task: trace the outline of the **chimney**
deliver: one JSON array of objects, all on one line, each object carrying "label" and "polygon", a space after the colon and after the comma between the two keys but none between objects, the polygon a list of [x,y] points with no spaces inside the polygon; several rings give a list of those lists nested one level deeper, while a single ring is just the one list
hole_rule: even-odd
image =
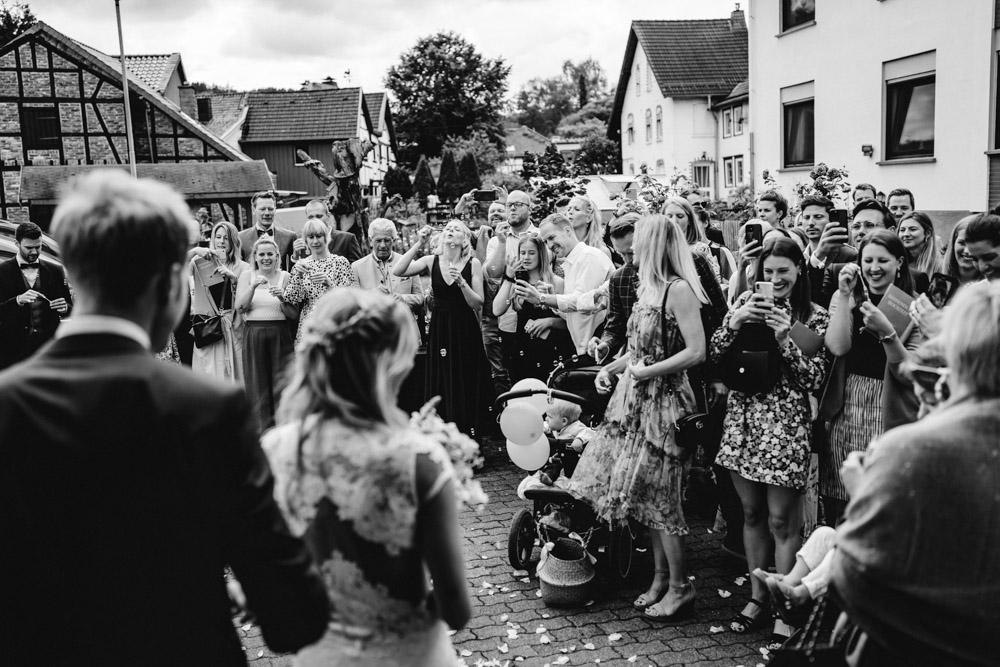
[{"label": "chimney", "polygon": [[325,89],[338,89],[339,87],[336,81],[332,76],[328,76],[323,80],[322,84]]},{"label": "chimney", "polygon": [[740,4],[738,1],[735,5],[735,10],[731,13],[730,22],[730,26],[731,32],[746,31],[747,29],[743,12],[740,8]]},{"label": "chimney", "polygon": [[178,87],[179,106],[184,113],[193,118],[197,118],[198,111],[194,87],[186,83]]}]

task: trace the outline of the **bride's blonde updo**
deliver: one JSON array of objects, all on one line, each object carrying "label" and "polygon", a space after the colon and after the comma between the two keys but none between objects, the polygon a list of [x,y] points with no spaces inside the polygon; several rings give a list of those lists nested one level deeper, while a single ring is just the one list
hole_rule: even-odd
[{"label": "bride's blonde updo", "polygon": [[396,405],[397,392],[412,368],[419,340],[415,322],[409,309],[403,304],[384,294],[352,288],[336,288],[321,297],[312,313],[303,325],[303,331],[296,355],[292,377],[282,395],[279,417],[280,422],[299,420],[315,415],[322,419],[336,419],[351,426],[370,427],[375,424],[406,425],[407,417]]}]

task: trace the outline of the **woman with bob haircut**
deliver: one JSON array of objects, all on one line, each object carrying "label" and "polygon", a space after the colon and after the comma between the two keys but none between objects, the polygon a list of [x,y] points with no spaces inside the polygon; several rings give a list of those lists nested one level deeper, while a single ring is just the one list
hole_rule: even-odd
[{"label": "woman with bob haircut", "polygon": [[418,232],[417,240],[392,268],[396,276],[430,275],[433,298],[433,309],[429,327],[425,384],[425,397],[441,396],[440,411],[443,418],[454,422],[462,432],[475,437],[488,418],[493,389],[491,370],[485,353],[478,312],[484,304],[483,270],[480,262],[472,253],[472,232],[460,220],[450,220],[440,233],[438,247],[434,253],[415,259],[435,230],[428,225]]},{"label": "woman with bob haircut", "polygon": [[[209,248],[196,248],[191,251],[192,316],[218,317],[221,324],[222,339],[202,347],[194,346],[192,360],[193,369],[227,382],[239,383],[243,381],[242,346],[242,319],[235,307],[235,294],[239,278],[249,265],[240,259],[240,240],[235,226],[228,222],[220,221],[213,225]],[[207,285],[204,273],[197,268],[199,261],[213,261],[215,271],[214,276],[221,276],[222,281]]]},{"label": "woman with bob haircut", "polygon": [[859,477],[843,524],[839,528],[831,575],[838,598],[851,620],[867,633],[861,665],[996,665],[997,630],[1000,626],[1000,521],[1000,328],[1000,282],[976,283],[962,287],[953,299],[941,333],[950,399],[919,421],[887,432],[861,453],[852,454],[843,470],[856,470]]},{"label": "woman with bob haircut", "polygon": [[[729,394],[723,437],[716,463],[728,469],[742,504],[744,515],[743,537],[748,569],[765,568],[773,556],[778,574],[791,572],[801,541],[802,517],[799,509],[806,484],[811,446],[812,409],[809,396],[821,387],[829,363],[821,343],[808,353],[800,349],[791,335],[792,326],[799,322],[821,338],[826,334],[829,318],[827,311],[812,302],[808,270],[802,250],[793,239],[777,236],[766,240],[757,263],[756,280],[772,284],[773,300],[751,290],[739,296],[710,342],[711,356],[716,363],[724,366],[727,352],[746,336],[768,349],[768,363],[778,365],[769,371],[770,383],[762,383],[757,393],[732,390]],[[753,577],[750,602],[732,620],[730,627],[734,632],[743,633],[759,628],[770,619],[762,607],[767,593],[763,582]],[[789,628],[775,627],[775,635],[788,638]],[[775,545],[771,553],[771,534]]]},{"label": "woman with bob haircut", "polygon": [[471,616],[457,515],[455,470],[443,445],[414,428],[396,402],[401,385],[412,368],[420,337],[408,306],[378,292],[336,288],[318,299],[311,316],[304,321],[291,381],[282,396],[278,427],[266,433],[262,443],[275,475],[275,497],[293,533],[302,537],[324,577],[331,602],[331,616],[326,635],[316,644],[300,651],[295,662],[301,667],[412,665],[423,667],[451,664],[456,660],[446,629],[461,629]]},{"label": "woman with bob haircut", "polygon": [[298,327],[295,341],[297,345],[301,338],[304,324],[312,312],[318,299],[327,292],[336,287],[358,287],[357,279],[347,258],[329,253],[329,229],[321,219],[311,219],[306,221],[302,231],[302,238],[311,254],[307,257],[296,262],[282,297],[284,302],[300,310]]},{"label": "woman with bob haircut", "polygon": [[913,297],[913,287],[906,249],[893,231],[878,229],[865,236],[859,248],[859,264],[847,263],[838,274],[838,288],[830,303],[830,323],[825,341],[827,349],[836,357],[821,407],[821,416],[829,421],[826,460],[821,462],[821,488],[827,521],[832,523],[841,515],[849,497],[838,472],[851,451],[864,451],[869,443],[888,429],[915,420],[919,406],[916,397],[900,373],[900,367],[908,357],[908,349],[915,349],[924,340],[918,327],[914,326],[906,341],[900,340],[892,324],[878,306],[892,285]]},{"label": "woman with bob haircut", "polygon": [[689,465],[689,453],[676,444],[677,420],[695,410],[695,399],[686,371],[705,360],[705,336],[699,310],[708,301],[680,226],[663,215],[648,215],[637,221],[634,240],[634,260],[639,276],[638,298],[627,325],[628,351],[599,372],[594,384],[604,394],[611,390],[611,374],[621,374],[600,427],[581,457],[568,490],[591,503],[598,516],[614,525],[632,518],[650,529],[656,573],[648,589],[632,604],[649,619],[660,622],[674,621],[691,614],[697,592],[687,577],[684,538],[688,531],[681,504],[684,481]]}]

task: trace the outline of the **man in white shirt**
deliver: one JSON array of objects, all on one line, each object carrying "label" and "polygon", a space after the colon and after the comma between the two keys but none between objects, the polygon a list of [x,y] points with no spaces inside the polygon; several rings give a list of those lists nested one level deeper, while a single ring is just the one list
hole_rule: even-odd
[{"label": "man in white shirt", "polygon": [[581,301],[587,300],[588,311],[593,296],[587,294],[602,285],[608,278],[614,268],[610,259],[599,250],[577,240],[571,221],[561,214],[552,214],[539,225],[539,234],[555,258],[563,258],[564,280],[564,294],[541,294],[534,286],[518,280],[517,294],[532,302],[554,309],[565,319],[579,358],[592,360],[587,353],[587,344],[604,321],[607,311],[589,312],[580,312]]}]

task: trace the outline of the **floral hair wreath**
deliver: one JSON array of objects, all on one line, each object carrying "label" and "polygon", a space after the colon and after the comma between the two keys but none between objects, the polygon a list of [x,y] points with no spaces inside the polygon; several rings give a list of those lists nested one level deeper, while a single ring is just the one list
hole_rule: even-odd
[{"label": "floral hair wreath", "polygon": [[345,340],[356,336],[365,341],[379,341],[383,344],[388,340],[386,323],[390,318],[390,311],[396,306],[395,301],[383,306],[371,306],[359,309],[348,319],[329,329],[323,329],[313,326],[303,335],[302,343],[305,348],[322,347],[327,355],[331,356],[336,352],[338,345]]}]

